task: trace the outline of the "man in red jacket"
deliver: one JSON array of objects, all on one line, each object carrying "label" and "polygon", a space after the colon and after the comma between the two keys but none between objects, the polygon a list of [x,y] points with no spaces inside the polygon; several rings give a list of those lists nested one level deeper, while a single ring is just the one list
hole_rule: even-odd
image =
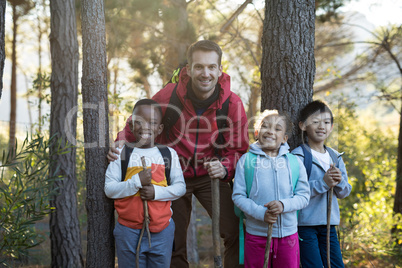
[{"label": "man in red jacket", "polygon": [[[246,152],[249,144],[248,135],[248,124],[243,105],[239,97],[230,90],[230,77],[222,71],[221,59],[222,55],[221,48],[214,42],[207,40],[202,40],[191,45],[187,53],[188,65],[181,71],[178,84],[169,83],[152,98],[162,106],[164,115],[172,94],[176,94],[182,105],[181,115],[171,128],[166,130],[158,138],[156,142],[170,146],[177,151],[183,171],[187,190],[185,195],[172,203],[173,217],[176,226],[175,237],[175,249],[172,256],[171,267],[179,268],[188,267],[186,243],[187,229],[189,224],[192,206],[192,193],[211,216],[212,214],[211,179],[220,179],[220,232],[223,239],[225,248],[224,257],[224,266],[229,268],[238,266],[239,254],[238,237],[238,219],[235,215],[231,197],[232,191],[229,183],[234,176],[236,164],[241,155]],[[229,98],[228,114],[226,120],[227,128],[223,132],[224,144],[217,142],[219,132],[216,113]],[[129,118],[123,131],[119,132],[117,139],[133,142],[134,138],[130,130],[131,117]],[[112,147],[107,158],[111,161],[115,159],[116,149]]]}]

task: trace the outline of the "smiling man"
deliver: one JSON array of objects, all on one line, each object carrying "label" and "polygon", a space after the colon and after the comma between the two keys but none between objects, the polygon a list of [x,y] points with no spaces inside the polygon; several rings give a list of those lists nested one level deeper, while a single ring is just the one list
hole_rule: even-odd
[{"label": "smiling man", "polygon": [[[163,133],[156,139],[160,143],[170,146],[176,150],[180,159],[186,184],[186,194],[172,203],[173,217],[176,226],[175,237],[175,248],[173,252],[171,266],[177,268],[188,267],[186,243],[187,230],[190,220],[193,193],[209,214],[212,215],[211,179],[220,179],[220,232],[225,245],[224,262],[225,267],[237,267],[239,258],[238,229],[238,219],[234,213],[234,207],[231,198],[232,191],[229,183],[233,178],[236,164],[241,155],[247,151],[248,145],[248,124],[243,105],[239,97],[230,90],[230,77],[222,71],[221,59],[222,55],[221,47],[213,42],[206,39],[195,43],[190,46],[187,53],[188,65],[181,71],[178,83],[169,83],[152,98],[162,106],[164,116],[172,98],[177,98],[181,104],[182,109],[176,108],[180,113],[180,118],[169,128],[165,127]],[[224,143],[218,141],[219,133],[217,113],[226,104],[228,103],[227,114],[224,118],[228,127],[222,131]],[[124,130],[118,134],[117,140],[135,141],[128,124]],[[107,158],[111,161],[117,158],[113,153],[119,152],[112,147]]]}]

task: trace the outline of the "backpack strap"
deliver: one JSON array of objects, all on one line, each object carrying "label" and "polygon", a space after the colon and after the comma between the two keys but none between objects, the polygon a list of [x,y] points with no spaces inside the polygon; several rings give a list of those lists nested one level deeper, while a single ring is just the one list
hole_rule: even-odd
[{"label": "backpack strap", "polygon": [[170,130],[180,117],[182,109],[183,109],[183,105],[178,97],[176,90],[177,90],[178,83],[176,83],[176,84],[173,91],[172,92],[169,102],[162,120],[162,122],[164,126],[164,131],[168,140],[169,140],[169,138]]},{"label": "backpack strap", "polygon": [[296,156],[290,153],[287,153],[286,156],[289,162],[289,163],[291,170],[292,183],[293,187],[293,191],[294,193],[299,177],[299,163]]},{"label": "backpack strap", "polygon": [[122,176],[121,177],[121,181],[124,181],[125,179],[126,174],[129,160],[132,152],[133,151],[133,147],[125,145],[120,155],[121,155],[121,172]]},{"label": "backpack strap", "polygon": [[229,107],[230,97],[230,95],[222,105],[222,108],[217,110],[216,113],[216,120],[219,133],[217,139],[217,144],[222,145],[223,145],[225,141],[222,133],[225,128],[227,128],[227,119]]},{"label": "backpack strap", "polygon": [[[157,147],[159,150],[162,156],[164,162],[165,168],[165,176],[167,181],[167,185],[170,185],[170,175],[172,158],[171,153],[168,147],[163,145],[158,144]],[[128,166],[128,163],[133,150],[133,147],[128,146],[126,145],[123,149],[121,153],[121,170],[122,176],[121,180],[124,181],[125,179],[126,174]]]},{"label": "backpack strap", "polygon": [[[246,193],[247,197],[249,196],[251,189],[254,177],[255,170],[257,158],[257,155],[253,153],[249,152],[246,155],[244,166],[244,174],[246,186]],[[244,213],[236,206],[235,207],[235,213],[239,218],[239,264],[244,264],[244,232],[243,221],[245,217]]]},{"label": "backpack strap", "polygon": [[333,162],[336,167],[339,167],[339,160],[338,156],[332,148],[325,146],[325,149],[328,151],[331,158]]},{"label": "backpack strap", "polygon": [[170,185],[171,181],[170,178],[171,166],[172,160],[172,156],[170,151],[168,147],[163,145],[158,144],[157,147],[159,150],[162,156],[164,162],[165,168],[165,176],[167,181],[167,185]]},{"label": "backpack strap", "polygon": [[303,151],[304,159],[304,165],[306,169],[307,173],[307,176],[309,180],[309,178],[311,174],[312,164],[312,156],[311,149],[307,143],[303,143],[301,146]]}]

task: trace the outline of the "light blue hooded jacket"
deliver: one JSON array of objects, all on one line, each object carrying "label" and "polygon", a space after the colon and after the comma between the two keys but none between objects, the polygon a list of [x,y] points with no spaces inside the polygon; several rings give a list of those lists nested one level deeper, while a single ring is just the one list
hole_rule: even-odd
[{"label": "light blue hooded jacket", "polygon": [[[309,181],[311,196],[308,206],[300,211],[298,217],[298,226],[306,226],[327,225],[327,206],[328,198],[327,194],[330,188],[324,181],[323,178],[325,174],[325,170],[313,155],[311,172]],[[342,179],[340,183],[334,187],[332,203],[330,225],[339,225],[340,221],[340,215],[338,201],[337,199],[342,199],[350,195],[352,187],[349,183],[345,165],[340,153],[334,150],[333,151],[337,154],[339,161],[339,168],[342,174]],[[300,158],[300,160],[304,162],[304,158],[303,149],[299,146],[291,152]]]},{"label": "light blue hooded jacket", "polygon": [[285,155],[289,152],[289,147],[287,143],[281,145],[277,158],[272,158],[262,151],[259,143],[255,141],[250,147],[249,151],[257,155],[256,167],[254,171],[254,177],[249,197],[247,197],[246,190],[244,165],[246,155],[243,155],[237,163],[232,198],[234,203],[246,216],[246,231],[250,234],[260,236],[267,236],[267,231],[268,223],[264,222],[264,215],[267,208],[263,206],[272,200],[278,200],[282,202],[284,206],[284,211],[278,216],[278,220],[273,226],[272,236],[278,238],[289,236],[297,233],[297,220],[296,211],[301,209],[307,206],[309,199],[309,188],[306,171],[302,162],[297,157],[299,164],[299,179],[293,194],[293,189],[290,165]]}]

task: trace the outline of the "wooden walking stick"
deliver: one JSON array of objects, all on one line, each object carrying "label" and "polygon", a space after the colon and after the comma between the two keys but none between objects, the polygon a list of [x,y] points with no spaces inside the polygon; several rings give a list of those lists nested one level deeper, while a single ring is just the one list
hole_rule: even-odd
[{"label": "wooden walking stick", "polygon": [[219,179],[212,179],[211,183],[212,185],[211,193],[212,195],[212,234],[213,238],[214,260],[214,267],[217,268],[223,268],[222,261],[220,250],[220,232],[219,228],[220,210],[220,200],[219,183]]},{"label": "wooden walking stick", "polygon": [[271,223],[268,224],[267,235],[267,239],[265,253],[265,259],[264,266],[262,267],[266,268],[268,267],[269,259],[270,247],[271,249],[272,234],[273,224]]},{"label": "wooden walking stick", "polygon": [[328,195],[327,213],[327,235],[326,239],[327,245],[327,264],[328,268],[331,268],[330,253],[330,226],[331,212],[332,204],[333,192],[333,188],[332,186],[328,193],[329,197]]},{"label": "wooden walking stick", "polygon": [[[151,240],[149,226],[149,220],[150,222],[148,207],[147,200],[145,200],[143,201],[144,211],[144,220],[142,228],[138,242],[136,250],[136,268],[139,268],[139,257],[141,242],[144,234],[145,228],[147,231],[149,247],[151,247]],[[144,156],[142,156],[141,159],[143,170],[145,170],[147,169],[146,162]]]}]

